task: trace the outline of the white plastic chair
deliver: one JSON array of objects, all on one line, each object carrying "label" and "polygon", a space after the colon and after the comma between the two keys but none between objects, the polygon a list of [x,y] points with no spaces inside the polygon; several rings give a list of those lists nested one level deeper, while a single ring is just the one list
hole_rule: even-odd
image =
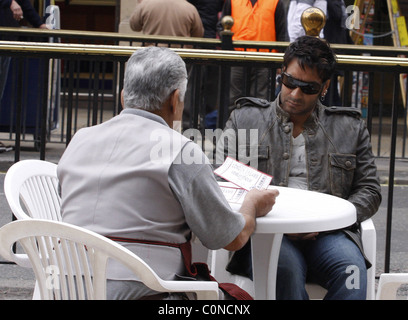
[{"label": "white plastic chair", "polygon": [[[61,221],[61,214],[60,209],[61,205],[61,201],[58,190],[57,165],[47,161],[32,159],[18,161],[10,167],[5,176],[4,185],[4,192],[9,205],[12,212],[17,219],[29,219],[34,218]],[[13,256],[14,262],[20,266],[28,268],[32,267],[29,258],[24,254],[18,254]],[[39,299],[38,283],[36,282],[33,295],[33,299]]]},{"label": "white plastic chair", "polygon": [[400,286],[404,284],[408,284],[408,273],[384,273],[380,275],[377,292],[376,296],[376,300],[397,300],[397,292]]},{"label": "white plastic chair", "polygon": [[[210,250],[208,254],[208,260],[207,262],[211,271],[212,276],[220,282],[227,282],[234,283],[245,290],[253,296],[254,290],[252,281],[248,278],[232,274],[225,270],[225,268],[229,260],[229,254],[227,250],[221,249],[219,250]],[[375,300],[375,281],[376,259],[376,231],[372,219],[368,219],[361,223],[361,230],[364,253],[372,264],[371,268],[367,272],[367,300]],[[314,300],[323,298],[328,291],[319,285],[312,283],[306,283],[306,289],[310,299]]]},{"label": "white plastic chair", "polygon": [[61,201],[58,190],[57,165],[48,161],[38,160],[21,160],[10,167],[5,176],[4,185],[5,195],[12,212],[17,219],[25,219],[34,218],[61,221],[61,215],[60,211]]},{"label": "white plastic chair", "polygon": [[101,300],[106,300],[106,275],[108,259],[113,259],[118,261],[135,273],[144,284],[153,290],[160,292],[191,292],[196,293],[198,299],[218,299],[218,283],[211,281],[167,281],[162,279],[139,257],[121,245],[109,239],[91,231],[63,222],[34,219],[28,219],[14,221],[0,228],[0,255],[9,260],[13,260],[14,253],[12,247],[15,242],[19,242],[30,259],[39,287],[42,300],[68,300],[85,299],[92,300],[96,299]]}]

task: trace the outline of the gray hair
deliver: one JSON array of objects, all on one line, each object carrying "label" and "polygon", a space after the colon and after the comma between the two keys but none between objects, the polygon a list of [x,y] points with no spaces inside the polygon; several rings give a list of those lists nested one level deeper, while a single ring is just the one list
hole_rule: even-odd
[{"label": "gray hair", "polygon": [[137,108],[144,109],[148,111],[155,111],[160,110],[163,104],[173,91],[180,89],[180,101],[184,100],[187,84],[187,73],[185,64],[178,54],[167,48],[161,47],[152,47],[138,49],[128,60],[124,78],[124,89],[123,93],[124,103],[124,108]]}]

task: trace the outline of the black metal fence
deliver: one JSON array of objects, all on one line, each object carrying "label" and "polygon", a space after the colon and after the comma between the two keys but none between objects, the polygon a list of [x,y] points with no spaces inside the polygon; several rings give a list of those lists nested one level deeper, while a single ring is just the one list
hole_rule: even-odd
[{"label": "black metal fence", "polygon": [[[188,127],[203,127],[208,113],[222,107],[218,115],[218,128],[223,126],[229,111],[224,106],[232,104],[228,96],[230,68],[239,66],[244,69],[242,87],[242,95],[257,95],[256,91],[251,93],[249,75],[255,69],[262,66],[269,68],[269,86],[266,98],[271,101],[275,96],[275,77],[281,63],[281,55],[272,53],[266,57],[265,53],[232,51],[228,54],[219,49],[247,48],[251,50],[273,52],[283,52],[289,43],[281,42],[233,42],[228,34],[224,35],[222,40],[193,38],[138,36],[124,34],[74,31],[25,29],[1,28],[0,34],[23,40],[38,41],[45,44],[60,43],[57,53],[45,54],[44,50],[13,51],[14,60],[12,73],[15,78],[18,74],[18,57],[43,57],[52,63],[36,75],[30,75],[31,79],[37,75],[36,85],[43,83],[49,87],[49,77],[41,78],[41,73],[47,72],[60,80],[57,95],[59,106],[55,112],[60,112],[61,117],[72,117],[65,110],[73,110],[72,119],[68,123],[74,133],[80,124],[78,120],[78,110],[87,109],[87,125],[95,124],[108,114],[116,114],[120,108],[118,94],[121,84],[120,80],[127,56],[119,58],[114,54],[118,47],[129,51],[135,50],[131,45],[163,45],[180,48],[180,52],[190,66],[189,71],[190,81],[186,111],[190,115]],[[377,157],[389,156],[388,144],[383,141],[389,138],[389,131],[394,98],[392,85],[394,72],[404,74],[404,65],[398,66],[398,56],[407,54],[408,50],[403,48],[343,45],[331,45],[339,53],[340,62],[338,67],[339,81],[340,103],[346,106],[362,108],[370,131],[376,134],[373,142]],[[406,159],[406,86],[402,84],[396,106],[398,110],[398,129],[402,140],[396,148],[396,157]],[[37,120],[35,128],[22,127],[23,140],[32,139],[39,148],[40,127]],[[58,138],[54,135],[52,141],[47,130],[49,141],[68,142],[72,134],[71,130],[65,130]],[[48,114],[48,128],[54,128],[59,116],[50,110]],[[27,69],[22,66],[22,79],[27,82]],[[77,46],[83,44],[89,50],[86,52]],[[8,49],[0,50],[0,55],[7,55]],[[101,54],[91,53],[104,48],[105,52]],[[2,127],[0,122],[0,131],[6,131],[7,125]],[[189,53],[192,47],[195,51],[194,57]],[[66,123],[67,118],[62,118],[60,123]],[[333,101],[334,97],[330,94],[329,98]],[[22,100],[23,110],[26,103]],[[49,97],[55,92],[48,92]],[[243,59],[244,55],[251,58]],[[343,62],[341,57],[347,57]],[[77,48],[78,52],[72,53]],[[388,68],[391,64],[393,69]]]},{"label": "black metal fence", "polygon": [[[16,37],[21,41],[0,41],[0,57],[11,57],[10,78],[10,94],[5,103],[4,96],[0,108],[0,129],[15,146],[15,162],[20,159],[21,141],[32,141],[39,154],[40,159],[45,159],[47,150],[46,143],[69,143],[72,136],[80,127],[98,124],[119,113],[121,109],[120,100],[125,63],[137,46],[152,45],[166,45],[174,48],[187,63],[189,70],[189,85],[185,105],[186,114],[183,123],[185,128],[195,128],[201,130],[223,127],[229,115],[231,103],[229,93],[231,68],[243,68],[242,96],[258,94],[251,91],[251,82],[248,75],[256,68],[268,69],[269,85],[266,99],[273,100],[276,93],[276,74],[282,63],[283,52],[289,43],[233,42],[227,33],[223,40],[168,37],[164,38],[126,35],[107,33],[75,32],[56,30],[51,31],[27,29],[0,28],[0,35]],[[387,212],[390,220],[387,224],[386,273],[389,268],[392,207],[396,159],[406,159],[407,111],[406,105],[407,89],[404,78],[408,70],[408,60],[399,56],[408,54],[408,50],[399,48],[331,45],[338,53],[338,63],[336,79],[339,85],[334,88],[339,92],[341,105],[362,109],[372,139],[375,156],[389,159],[389,182]],[[225,50],[235,48],[251,48],[255,51]],[[336,97],[331,93],[330,101]]]}]

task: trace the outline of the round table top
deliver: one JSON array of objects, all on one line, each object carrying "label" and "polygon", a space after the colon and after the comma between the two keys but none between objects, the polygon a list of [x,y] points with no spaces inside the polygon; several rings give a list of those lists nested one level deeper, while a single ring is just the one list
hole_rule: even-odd
[{"label": "round table top", "polygon": [[[269,189],[276,189],[280,192],[272,209],[266,216],[257,218],[257,225],[255,233],[295,233],[318,232],[340,229],[351,225],[356,222],[356,209],[352,203],[344,199],[334,196],[317,192],[285,187],[270,186]],[[227,182],[219,182],[219,186],[236,187],[234,184]],[[229,203],[234,210],[239,210],[241,204],[235,203]]]}]

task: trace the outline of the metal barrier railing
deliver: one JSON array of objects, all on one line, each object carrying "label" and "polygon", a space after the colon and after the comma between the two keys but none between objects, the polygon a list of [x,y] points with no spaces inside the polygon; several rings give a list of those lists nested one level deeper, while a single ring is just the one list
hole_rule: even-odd
[{"label": "metal barrier railing", "polygon": [[[15,83],[12,106],[8,120],[9,136],[15,143],[15,162],[20,159],[20,142],[31,134],[38,147],[41,160],[46,158],[46,142],[68,143],[73,135],[79,127],[94,125],[120,112],[120,96],[126,60],[138,47],[115,45],[125,40],[132,43],[167,43],[170,47],[177,44],[184,48],[173,48],[186,62],[191,69],[190,78],[190,94],[185,106],[190,113],[187,126],[201,130],[206,130],[206,104],[203,86],[207,79],[208,74],[205,69],[210,66],[216,69],[217,77],[217,96],[215,100],[215,109],[218,113],[216,127],[222,128],[229,115],[229,72],[231,67],[241,67],[247,71],[252,68],[263,67],[269,69],[270,83],[269,91],[271,100],[275,95],[275,83],[274,78],[282,62],[283,53],[221,50],[229,45],[217,39],[206,40],[198,39],[148,37],[98,33],[86,33],[76,32],[72,34],[65,31],[15,30],[1,27],[0,31],[13,35],[48,36],[58,37],[60,43],[10,41],[0,41],[0,56],[12,56],[14,61],[12,72]],[[385,273],[389,269],[395,162],[397,158],[405,158],[406,138],[406,87],[400,77],[408,72],[408,59],[397,56],[408,53],[406,49],[380,47],[334,46],[343,53],[349,50],[360,55],[338,54],[338,71],[342,76],[342,103],[348,107],[354,103],[357,108],[355,96],[360,93],[357,78],[359,74],[363,75],[366,104],[365,113],[368,128],[373,138],[373,144],[377,156],[389,158],[389,182],[387,212],[388,216]],[[34,133],[30,133],[24,125],[24,120],[28,110],[26,87],[25,61],[29,58],[34,59],[42,66],[37,79],[33,81],[38,84],[38,103]],[[50,97],[56,97],[59,101],[58,110],[59,136],[51,135],[54,119],[49,104]],[[82,37],[87,40],[92,38],[96,41],[107,41],[115,44],[88,44],[68,43],[60,40],[64,38],[75,39]],[[267,43],[251,43],[237,42],[232,45],[242,47],[246,45],[259,48],[267,48]],[[268,43],[270,48],[281,52],[288,43]],[[60,92],[55,92],[50,84],[56,76],[60,86]],[[79,123],[78,115],[83,110],[86,114],[86,123]],[[247,85],[243,90],[243,94],[248,94]],[[390,150],[384,150],[385,141]],[[387,56],[374,56],[376,52]],[[371,56],[361,55],[369,52]],[[197,48],[185,48],[190,45]]]},{"label": "metal barrier railing", "polygon": [[[384,47],[350,46],[334,46],[341,52],[352,51],[360,55],[339,55],[339,71],[343,73],[343,106],[355,106],[355,96],[361,91],[365,91],[366,107],[370,94],[374,95],[371,99],[371,110],[365,109],[370,129],[373,116],[376,120],[374,128],[378,133],[378,138],[375,144],[377,157],[389,153],[384,150],[382,141],[391,115],[392,97],[389,93],[392,88],[392,72],[380,72],[376,65],[388,66],[403,63],[405,59],[391,56],[408,53],[408,50]],[[114,101],[117,97],[117,91],[107,92],[107,86],[112,88],[113,84],[118,84],[119,66],[114,60],[112,56],[119,54],[117,45],[98,45],[86,44],[87,51],[96,54],[101,50],[106,50],[101,52],[96,59],[88,59],[84,57],[76,59],[77,64],[70,74],[76,77],[73,90],[76,95],[75,103],[84,105],[83,99],[96,89],[95,73],[101,78],[98,93],[102,95],[102,102],[109,97]],[[59,30],[47,31],[29,29],[24,30],[9,28],[1,28],[0,33],[4,30],[14,36],[24,34],[25,38],[45,36],[58,35],[57,39],[74,39],[79,36],[87,41],[91,38],[95,41],[113,41],[115,35],[117,35],[117,43],[125,41],[143,43],[152,42],[152,37],[140,36],[120,35],[109,33],[103,33],[79,32],[74,34]],[[223,63],[216,62],[212,65],[228,73],[226,66],[240,65],[247,71],[254,67],[252,60],[255,56],[260,60],[264,56],[265,62],[270,68],[270,76],[272,80],[275,76],[276,71],[280,66],[280,60],[273,61],[262,53],[249,51],[244,54],[249,58],[244,62],[241,53],[240,63],[236,60],[237,52],[233,51],[227,53],[219,50],[215,53],[201,49],[196,54],[206,54],[214,57],[223,55]],[[223,45],[221,40],[213,39],[200,39],[171,37],[167,38],[154,37],[156,43],[164,43],[181,46],[192,45],[198,47],[213,46],[217,48],[229,45]],[[69,74],[68,64],[63,63],[61,68],[62,90],[62,103],[70,103],[70,97],[67,93]],[[235,46],[248,46],[260,48],[266,48],[268,43],[270,50],[278,48],[281,52],[289,43],[241,42],[234,43]],[[63,51],[86,52],[72,43],[62,43],[52,48],[63,56]],[[41,43],[36,46],[32,43],[25,45],[27,49],[25,54],[33,51],[38,58],[45,49],[45,44]],[[400,126],[402,131],[406,133],[406,123],[405,118],[402,114],[406,112],[405,103],[400,99]],[[398,157],[406,158],[405,144],[405,134],[401,134],[404,141],[398,149]],[[194,81],[202,63],[196,64],[191,73],[190,81]],[[269,90],[270,94],[269,99],[274,99],[275,83],[271,81]],[[372,54],[376,53],[387,54],[387,57],[366,56],[362,53]],[[91,101],[86,103],[95,110],[96,96],[93,96]],[[19,56],[24,55],[24,51],[20,48],[19,53],[14,51],[13,55]],[[128,46],[126,55],[131,53],[136,48]],[[360,84],[359,77],[367,84],[362,89]],[[243,95],[249,95],[248,88],[243,88]],[[193,117],[190,125],[195,126],[197,118]],[[21,41],[13,44],[21,48]],[[382,82],[388,84],[388,88],[382,85]],[[368,90],[369,83],[374,90]],[[226,86],[225,81],[219,84]],[[224,121],[221,114],[220,122]],[[47,47],[53,45],[47,43]],[[6,54],[7,50],[0,54]],[[88,52],[83,56],[89,56]]]},{"label": "metal barrier railing", "polygon": [[[217,49],[229,47],[233,48],[252,48],[258,50],[277,50],[281,52],[285,50],[289,43],[285,42],[240,41],[232,41],[230,37],[221,35],[220,39],[167,36],[145,35],[134,33],[125,33],[103,32],[72,30],[52,30],[28,28],[20,28],[0,27],[0,38],[4,38],[4,36],[18,38],[23,41],[29,39],[33,41],[40,39],[50,39],[59,40],[54,42],[85,44],[129,45],[142,46],[149,44],[163,44],[169,46],[187,47],[192,48]],[[374,56],[391,56],[408,55],[408,48],[404,47],[377,46],[373,46],[346,44],[331,44],[331,47],[338,53],[353,55],[357,55],[368,54]]]}]

